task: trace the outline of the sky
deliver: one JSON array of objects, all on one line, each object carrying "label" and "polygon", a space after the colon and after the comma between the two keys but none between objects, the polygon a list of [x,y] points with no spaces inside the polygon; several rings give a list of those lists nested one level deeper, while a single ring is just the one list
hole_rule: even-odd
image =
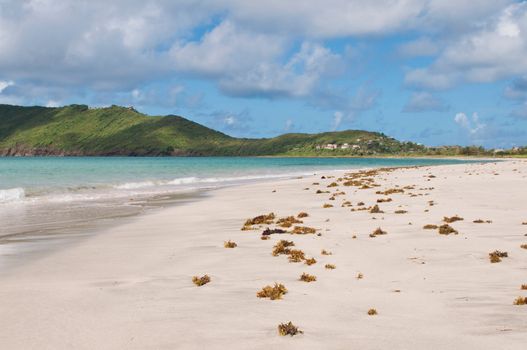
[{"label": "sky", "polygon": [[495,0],[307,0],[303,1],[269,0],[0,0],[0,104],[60,106],[76,103],[102,107],[114,104],[134,107],[141,112],[152,115],[176,114],[234,136],[251,137],[269,137],[291,132],[316,132],[353,129],[379,131],[403,141],[412,141],[432,146],[449,144],[480,145],[490,148],[506,148],[527,144],[527,1]]}]

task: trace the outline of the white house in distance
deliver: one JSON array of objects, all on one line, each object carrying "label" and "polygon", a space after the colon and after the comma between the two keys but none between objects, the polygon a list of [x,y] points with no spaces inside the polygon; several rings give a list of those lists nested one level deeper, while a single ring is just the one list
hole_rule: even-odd
[{"label": "white house in distance", "polygon": [[330,144],[321,145],[317,145],[316,148],[318,150],[322,149],[329,150],[335,150],[339,149],[346,150],[352,149],[350,150],[357,150],[361,148],[361,146],[356,144],[342,143],[344,144],[339,145],[335,143],[328,143]]},{"label": "white house in distance", "polygon": [[337,144],[328,144],[326,145],[322,148],[330,150],[334,150],[338,148]]}]

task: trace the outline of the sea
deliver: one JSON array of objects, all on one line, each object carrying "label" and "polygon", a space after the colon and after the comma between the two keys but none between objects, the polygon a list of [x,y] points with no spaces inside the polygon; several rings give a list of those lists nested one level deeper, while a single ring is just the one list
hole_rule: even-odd
[{"label": "sea", "polygon": [[474,160],[411,158],[358,158],[222,157],[0,157],[0,266],[5,256],[16,255],[22,250],[38,251],[43,244],[48,245],[79,236],[84,237],[99,228],[118,223],[120,218],[130,217],[156,209],[198,199],[213,189],[258,181],[266,181],[310,175],[329,170],[349,170],[366,168],[435,165],[466,163]]}]

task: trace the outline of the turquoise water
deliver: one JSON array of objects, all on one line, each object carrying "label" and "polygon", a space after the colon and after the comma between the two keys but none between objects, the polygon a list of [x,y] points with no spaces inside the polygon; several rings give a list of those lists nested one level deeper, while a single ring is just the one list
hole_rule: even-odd
[{"label": "turquoise water", "polygon": [[329,170],[371,167],[428,165],[461,163],[467,161],[444,159],[410,159],[398,158],[394,159],[364,158],[359,159],[349,158],[265,158],[243,157],[239,158],[225,157],[184,158],[78,157],[38,157],[34,158],[0,158],[0,203],[26,202],[33,203],[37,201],[58,202],[90,201],[133,196],[144,196],[176,192],[190,189],[215,187],[235,183],[270,178],[276,178],[309,174],[321,170]]},{"label": "turquoise water", "polygon": [[31,254],[45,253],[51,249],[57,249],[97,232],[102,232],[103,228],[120,223],[123,219],[161,206],[174,205],[183,201],[194,200],[205,193],[207,189],[269,179],[287,178],[318,173],[324,170],[344,170],[375,167],[433,165],[464,163],[468,161],[437,159],[417,159],[283,158],[197,158],[63,157],[36,157],[32,158],[0,158],[0,267],[26,262]]}]

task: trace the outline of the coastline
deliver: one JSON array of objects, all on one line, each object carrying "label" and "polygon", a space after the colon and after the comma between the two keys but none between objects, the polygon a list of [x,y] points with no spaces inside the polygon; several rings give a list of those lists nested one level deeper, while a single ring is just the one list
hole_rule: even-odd
[{"label": "coastline", "polygon": [[[40,348],[173,348],[196,349],[202,348],[265,349],[271,348],[338,349],[351,347],[409,349],[435,348],[494,349],[507,343],[507,349],[523,349],[526,329],[524,307],[512,305],[513,298],[523,294],[519,287],[525,280],[526,251],[520,248],[520,243],[527,243],[523,194],[527,193],[527,162],[516,159],[496,163],[426,166],[415,168],[401,168],[373,176],[381,187],[368,189],[337,186],[347,194],[328,201],[329,194],[314,194],[317,189],[335,191],[327,186],[336,179],[320,179],[321,175],[337,175],[329,171],[319,171],[317,176],[259,182],[215,189],[202,199],[137,216],[130,221],[86,238],[67,249],[58,250],[11,271],[0,271],[2,310],[0,343],[9,349]],[[260,239],[260,230],[240,231],[245,219],[274,211],[279,218],[301,212],[310,213],[303,223],[316,228],[321,235],[273,235],[266,242]],[[314,266],[288,262],[286,257],[270,255],[273,245],[280,239],[291,240],[310,257],[318,259]],[[443,216],[461,215],[465,220],[451,224],[460,234],[445,236],[421,228],[426,224],[440,224]],[[275,282],[284,283],[290,292],[279,301],[257,299],[255,293],[264,286]],[[303,335],[291,338],[277,336],[276,325],[290,320],[304,331]],[[372,214],[367,211],[352,211],[360,200],[371,206],[381,197],[391,197],[394,201],[378,204],[385,213]],[[407,194],[377,195],[376,191],[396,187],[413,186],[414,197]],[[488,263],[488,253],[496,249],[509,251],[509,257],[498,264]],[[204,274],[211,275],[211,283],[202,287],[193,286],[191,276]],[[297,281],[302,272],[314,273],[319,278],[313,284]],[[377,227],[383,227],[389,234],[373,238],[368,236]],[[239,245],[234,249],[224,249],[223,241],[234,240]],[[380,313],[372,318],[365,312],[374,307]],[[490,224],[474,224],[475,219],[490,219]],[[333,251],[331,256],[321,256],[321,248]],[[336,270],[323,269],[326,263],[336,264]],[[345,197],[354,207],[340,207]],[[334,203],[334,208],[321,208],[324,203]],[[408,211],[404,214],[393,214],[398,209]]]}]

